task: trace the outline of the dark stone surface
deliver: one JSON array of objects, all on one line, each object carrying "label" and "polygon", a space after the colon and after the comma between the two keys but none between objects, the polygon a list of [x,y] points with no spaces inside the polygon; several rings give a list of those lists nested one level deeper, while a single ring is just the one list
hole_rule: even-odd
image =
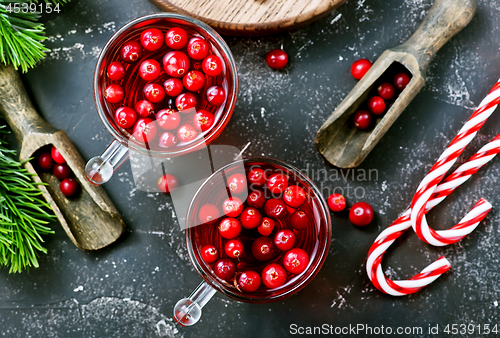
[{"label": "dark stone surface", "polygon": [[[499,256],[500,240],[498,227],[500,199],[497,186],[500,169],[497,159],[481,171],[430,215],[430,224],[437,229],[446,229],[459,220],[480,197],[488,199],[495,208],[476,231],[458,244],[443,248],[429,247],[409,232],[389,251],[384,262],[385,271],[392,279],[405,279],[419,271],[443,253],[454,267],[429,287],[412,296],[397,298],[384,295],[372,287],[365,273],[365,260],[368,249],[379,232],[388,226],[408,205],[418,184],[440,154],[500,75],[500,5],[493,1],[481,0],[475,17],[469,26],[440,50],[430,66],[425,87],[355,173],[344,171],[345,179],[316,152],[313,142],[316,131],[355,84],[349,73],[351,63],[362,56],[374,60],[386,49],[405,41],[414,31],[431,5],[431,0],[352,0],[326,18],[299,31],[265,38],[227,38],[240,71],[240,95],[236,111],[229,125],[217,142],[242,147],[248,142],[252,142],[245,155],[277,157],[309,172],[313,179],[327,194],[334,188],[350,189],[349,204],[361,199],[372,204],[376,212],[376,220],[366,228],[355,228],[343,215],[332,215],[333,227],[332,245],[326,262],[316,278],[301,292],[283,301],[262,305],[239,303],[218,295],[205,307],[202,320],[192,328],[178,328],[171,320],[172,309],[177,300],[190,294],[201,280],[190,264],[169,196],[135,190],[129,163],[125,164],[105,188],[127,223],[128,231],[116,244],[99,252],[87,253],[74,247],[57,223],[53,225],[56,235],[45,238],[49,254],[40,258],[40,268],[9,276],[7,269],[0,270],[0,334],[7,337],[281,337],[290,335],[290,324],[302,326],[365,324],[375,327],[423,327],[423,336],[428,336],[428,326],[438,324],[442,334],[446,324],[474,324],[477,331],[454,336],[479,336],[477,325],[500,324],[498,279],[500,274]],[[92,92],[92,77],[97,55],[114,31],[131,19],[158,10],[146,0],[73,0],[63,15],[47,18],[48,57],[23,78],[41,115],[50,123],[66,132],[86,159],[100,153],[112,139],[96,114]],[[282,45],[290,57],[290,65],[283,71],[272,71],[264,63],[265,52]],[[493,115],[466,153],[470,155],[498,132],[499,116]],[[359,179],[360,170],[376,169],[379,174],[370,181]],[[328,177],[315,173],[321,169],[328,170]]]}]

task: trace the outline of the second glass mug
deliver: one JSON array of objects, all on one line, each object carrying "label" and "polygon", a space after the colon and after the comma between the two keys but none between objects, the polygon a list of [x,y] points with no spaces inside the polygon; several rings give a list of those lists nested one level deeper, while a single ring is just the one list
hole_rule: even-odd
[{"label": "second glass mug", "polygon": [[[170,158],[180,156],[201,149],[209,144],[219,136],[227,125],[231,117],[235,107],[238,94],[238,77],[237,70],[233,56],[228,46],[219,34],[210,27],[202,22],[187,16],[170,13],[156,13],[138,18],[128,23],[118,30],[108,41],[99,56],[93,78],[94,97],[98,114],[106,128],[114,138],[113,142],[108,146],[102,154],[89,160],[86,166],[86,176],[93,183],[99,185],[107,182],[118,168],[127,160],[130,150],[142,155],[163,158]],[[119,127],[115,123],[113,106],[104,99],[103,90],[107,84],[106,73],[107,66],[116,58],[123,43],[133,39],[138,40],[142,31],[148,28],[157,28],[165,30],[174,27],[181,27],[187,31],[189,36],[202,36],[211,46],[212,53],[218,55],[223,62],[223,86],[226,93],[226,101],[213,113],[216,120],[213,127],[198,137],[193,142],[171,148],[160,148],[135,140],[129,131]],[[124,89],[127,94],[127,88]]]}]

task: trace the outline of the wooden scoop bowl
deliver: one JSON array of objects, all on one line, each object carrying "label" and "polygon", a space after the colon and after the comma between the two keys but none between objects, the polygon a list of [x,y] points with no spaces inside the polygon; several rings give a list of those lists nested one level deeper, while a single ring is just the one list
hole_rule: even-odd
[{"label": "wooden scoop bowl", "polygon": [[[387,50],[381,55],[371,68],[352,90],[318,131],[315,140],[318,151],[332,164],[341,168],[352,168],[358,166],[362,162],[420,90],[425,85],[425,73],[432,58],[442,46],[470,22],[475,13],[476,5],[473,0],[436,0],[418,29],[406,42],[395,48]],[[382,118],[377,120],[375,127],[371,130],[360,130],[355,127],[351,117],[358,109],[361,104],[367,100],[375,84],[389,75],[402,70],[411,73],[411,81],[392,104],[388,106],[386,113]]]},{"label": "wooden scoop bowl", "polygon": [[65,133],[56,129],[43,120],[36,112],[26,92],[19,75],[13,67],[0,65],[0,112],[8,123],[21,143],[21,149],[19,155],[20,161],[25,161],[31,158],[39,149],[48,145],[54,145],[63,156],[79,182],[82,191],[74,198],[67,198],[60,192],[59,182],[51,173],[37,172],[30,162],[26,162],[25,167],[31,173],[38,175],[33,177],[35,182],[43,182],[48,184],[40,186],[44,197],[51,206],[55,214],[72,242],[81,249],[88,250],[96,250],[104,247],[116,241],[124,231],[126,225],[102,187],[93,186],[85,177],[85,162]]}]

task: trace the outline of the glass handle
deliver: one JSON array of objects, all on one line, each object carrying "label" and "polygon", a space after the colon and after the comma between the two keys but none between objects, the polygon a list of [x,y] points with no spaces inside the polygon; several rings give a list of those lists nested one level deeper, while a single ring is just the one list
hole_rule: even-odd
[{"label": "glass handle", "polygon": [[114,140],[106,149],[101,156],[94,157],[88,161],[85,170],[88,180],[94,184],[99,185],[103,184],[109,181],[113,174],[128,158],[128,148],[116,140]]},{"label": "glass handle", "polygon": [[198,322],[202,314],[202,309],[208,302],[213,296],[217,291],[206,282],[202,282],[193,292],[188,298],[184,298],[178,301],[174,308],[174,318],[180,325],[185,326],[189,326],[193,325]]}]

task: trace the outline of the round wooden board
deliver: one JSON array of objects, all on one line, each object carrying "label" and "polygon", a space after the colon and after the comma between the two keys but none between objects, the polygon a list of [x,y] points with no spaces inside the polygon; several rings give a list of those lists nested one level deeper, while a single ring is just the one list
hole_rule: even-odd
[{"label": "round wooden board", "polygon": [[194,17],[210,25],[223,34],[231,35],[248,36],[268,35],[302,27],[325,16],[348,0],[149,0],[163,10],[175,12]]}]

